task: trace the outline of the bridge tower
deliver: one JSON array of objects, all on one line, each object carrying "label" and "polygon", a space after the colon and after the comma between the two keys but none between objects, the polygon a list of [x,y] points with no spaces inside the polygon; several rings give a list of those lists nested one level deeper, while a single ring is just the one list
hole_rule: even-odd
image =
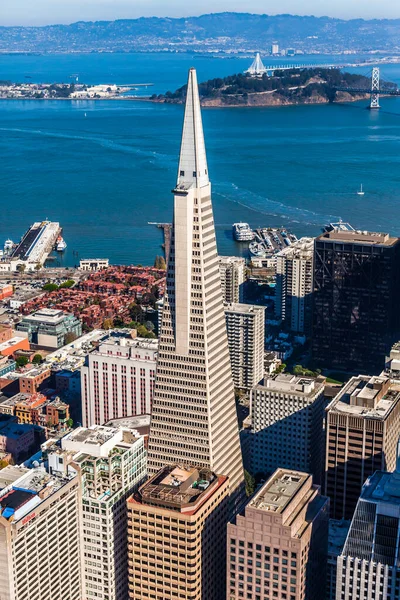
[{"label": "bridge tower", "polygon": [[261,53],[257,53],[255,58],[253,62],[247,71],[244,71],[247,73],[253,76],[259,77],[260,76],[261,76],[268,71],[267,70],[264,65],[261,59],[260,54]]},{"label": "bridge tower", "polygon": [[372,70],[372,83],[371,90],[370,109],[379,109],[380,107],[379,101],[380,81],[380,71],[379,67],[374,67]]}]

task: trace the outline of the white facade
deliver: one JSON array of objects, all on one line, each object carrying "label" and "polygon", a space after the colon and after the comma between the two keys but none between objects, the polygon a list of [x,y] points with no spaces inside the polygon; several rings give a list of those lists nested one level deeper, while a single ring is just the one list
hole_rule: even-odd
[{"label": "white facade", "polygon": [[103,342],[98,349],[88,355],[86,364],[81,369],[82,413],[84,426],[88,427],[94,424],[102,425],[112,419],[143,414],[150,414],[154,389],[158,341],[141,338],[132,339],[121,335],[110,335],[109,339]]},{"label": "white facade", "polygon": [[25,475],[0,492],[0,596],[2,600],[83,600],[82,578],[82,564],[80,522],[80,489],[78,477],[72,475],[51,477],[43,468],[30,469]]},{"label": "white facade", "polygon": [[95,258],[97,259],[81,259],[79,269],[85,271],[96,271],[108,268],[109,266],[109,259],[99,259]]},{"label": "white facade", "polygon": [[251,391],[251,423],[252,427],[251,464],[253,473],[270,473],[280,466],[313,473],[318,483],[321,479],[323,448],[324,384],[324,378],[317,379],[286,374],[278,374],[265,379],[263,385],[257,385]]},{"label": "white facade", "polygon": [[117,428],[94,426],[90,428],[78,428],[62,439],[61,448],[49,453],[49,465],[53,473],[58,471],[62,472],[68,465],[76,470],[80,481],[82,497],[82,520],[84,572],[83,583],[85,600],[119,600],[128,596],[128,575],[126,530],[127,516],[126,500],[146,478],[146,456],[143,437],[134,430],[122,427]]},{"label": "white facade", "polygon": [[223,300],[227,303],[236,303],[243,302],[243,287],[245,280],[245,262],[244,258],[234,257],[227,257],[219,256],[219,262]]},{"label": "white facade", "polygon": [[264,375],[264,353],[265,331],[265,307],[245,304],[229,304],[225,306],[225,313],[228,337],[228,343],[230,354],[232,374],[235,387],[245,389],[250,389],[262,380]]},{"label": "white facade", "polygon": [[278,318],[286,322],[291,331],[303,333],[309,333],[311,329],[313,278],[314,239],[310,238],[303,238],[281,251],[276,257],[276,292],[275,313]]}]

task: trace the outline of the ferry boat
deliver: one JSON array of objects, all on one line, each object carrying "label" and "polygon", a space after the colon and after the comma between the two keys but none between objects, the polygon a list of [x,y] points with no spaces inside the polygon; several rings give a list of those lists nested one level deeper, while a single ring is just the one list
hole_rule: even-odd
[{"label": "ferry boat", "polygon": [[265,244],[255,241],[254,241],[249,244],[249,250],[252,255],[258,257],[264,257],[267,251],[267,248]]},{"label": "ferry boat", "polygon": [[65,241],[62,237],[63,236],[59,236],[57,239],[56,244],[56,251],[58,252],[62,252],[66,249],[67,245]]},{"label": "ferry boat", "polygon": [[241,242],[248,241],[252,241],[254,238],[254,232],[247,223],[242,222],[238,223],[233,223],[233,236],[235,240]]},{"label": "ferry boat", "polygon": [[4,246],[4,250],[6,253],[12,250],[14,246],[14,244],[12,240],[11,239],[7,239],[5,242]]}]

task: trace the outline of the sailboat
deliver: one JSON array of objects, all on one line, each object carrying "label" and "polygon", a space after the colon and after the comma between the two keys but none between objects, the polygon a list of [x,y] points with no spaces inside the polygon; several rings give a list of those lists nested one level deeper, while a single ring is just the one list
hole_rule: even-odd
[{"label": "sailboat", "polygon": [[363,190],[363,186],[361,183],[360,189],[361,190],[357,191],[357,195],[363,196],[366,193]]}]

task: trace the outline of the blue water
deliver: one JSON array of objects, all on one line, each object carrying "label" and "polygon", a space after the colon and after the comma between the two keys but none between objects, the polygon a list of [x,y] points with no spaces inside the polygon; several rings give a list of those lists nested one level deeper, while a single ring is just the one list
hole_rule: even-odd
[{"label": "blue water", "polygon": [[[44,101],[0,101],[0,243],[9,236],[16,241],[33,221],[47,218],[61,222],[68,248],[61,261],[72,266],[77,260],[74,251],[81,257],[109,257],[112,263],[152,263],[162,241],[161,230],[147,225],[148,221],[170,221],[172,209],[171,189],[175,183],[183,109],[179,106],[123,101],[94,102]],[[253,226],[285,225],[298,235],[316,235],[327,221],[342,218],[363,229],[385,230],[400,236],[400,98],[382,99],[382,111],[367,111],[365,102],[346,105],[242,109],[209,109],[203,111],[210,174],[212,179],[214,206],[219,252],[225,254],[245,252],[231,237],[231,226],[234,221],[246,220]],[[242,71],[249,62],[245,59],[221,60],[183,55],[130,55],[97,54],[93,55],[0,56],[0,79],[43,81],[69,81],[72,74],[89,83],[154,83],[144,94],[174,89],[185,82],[187,68],[197,66],[200,80]],[[400,65],[384,65],[383,76],[400,84]],[[365,186],[365,197],[355,194],[361,183]]]}]

